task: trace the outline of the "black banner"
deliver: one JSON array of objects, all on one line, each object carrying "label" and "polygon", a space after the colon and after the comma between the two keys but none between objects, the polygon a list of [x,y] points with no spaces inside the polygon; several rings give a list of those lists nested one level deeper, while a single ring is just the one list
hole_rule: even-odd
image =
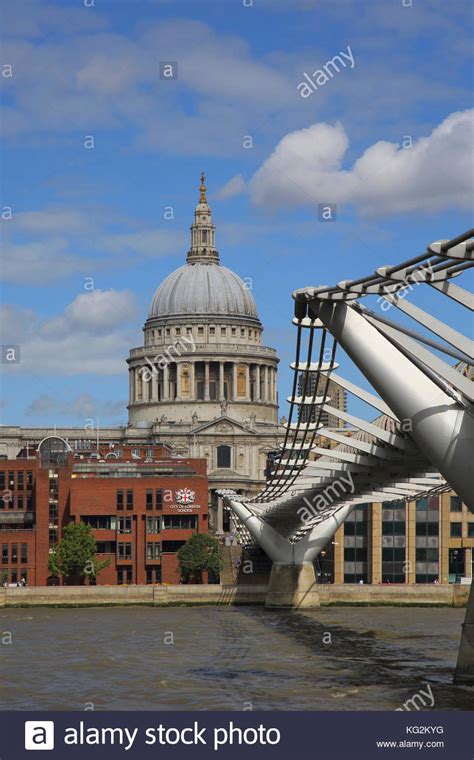
[{"label": "black banner", "polygon": [[30,751],[47,751],[51,759],[99,758],[105,760],[120,758],[210,758],[230,760],[234,758],[289,760],[295,758],[340,760],[347,759],[374,760],[428,757],[441,760],[474,760],[474,721],[472,712],[314,712],[116,712],[5,712],[0,715],[0,760],[18,760],[31,757]]}]

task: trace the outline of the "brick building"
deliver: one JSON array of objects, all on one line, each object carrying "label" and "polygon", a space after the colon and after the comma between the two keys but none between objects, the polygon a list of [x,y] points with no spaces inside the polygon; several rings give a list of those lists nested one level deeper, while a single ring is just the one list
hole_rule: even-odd
[{"label": "brick building", "polygon": [[48,560],[51,550],[61,538],[64,526],[71,522],[84,522],[92,528],[100,560],[108,558],[112,561],[92,582],[111,585],[131,583],[179,583],[177,552],[192,534],[208,532],[208,485],[205,460],[173,457],[166,445],[108,447],[93,451],[73,452],[64,440],[51,435],[41,443],[36,451],[22,451],[15,460],[0,460],[0,530],[1,560],[0,575],[3,582],[15,583],[24,580],[32,587],[57,583],[48,570]]}]

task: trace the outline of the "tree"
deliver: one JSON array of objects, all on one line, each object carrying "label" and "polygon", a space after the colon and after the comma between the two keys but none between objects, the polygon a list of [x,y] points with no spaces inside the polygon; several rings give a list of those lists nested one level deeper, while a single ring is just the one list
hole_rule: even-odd
[{"label": "tree", "polygon": [[208,571],[218,576],[223,566],[222,555],[222,549],[217,539],[207,534],[193,534],[177,553],[179,563],[181,578],[188,581],[190,577],[195,577],[200,580],[203,571]]},{"label": "tree", "polygon": [[95,577],[99,572],[110,564],[110,559],[100,562],[96,555],[96,542],[89,525],[82,523],[70,523],[64,528],[62,540],[57,544],[49,558],[48,567],[53,574],[66,577],[76,582],[82,582],[86,576]]}]

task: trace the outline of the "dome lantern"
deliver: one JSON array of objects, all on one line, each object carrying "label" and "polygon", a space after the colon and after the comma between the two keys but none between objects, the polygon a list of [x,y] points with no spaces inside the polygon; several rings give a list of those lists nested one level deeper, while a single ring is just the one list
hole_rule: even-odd
[{"label": "dome lantern", "polygon": [[211,210],[207,201],[206,193],[205,176],[204,171],[201,175],[200,195],[199,201],[196,207],[194,215],[194,221],[191,227],[191,247],[187,255],[187,262],[190,264],[198,263],[219,264],[219,255],[215,247],[215,226],[212,222]]}]

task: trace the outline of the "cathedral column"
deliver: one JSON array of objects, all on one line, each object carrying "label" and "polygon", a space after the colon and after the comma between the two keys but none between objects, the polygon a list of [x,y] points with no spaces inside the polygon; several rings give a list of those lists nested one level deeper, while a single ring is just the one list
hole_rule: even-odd
[{"label": "cathedral column", "polygon": [[232,367],[232,397],[235,402],[237,399],[237,366],[236,362],[233,362]]},{"label": "cathedral column", "polygon": [[223,498],[219,496],[217,503],[217,510],[216,518],[217,516],[216,525],[216,534],[220,534],[224,533],[223,526]]},{"label": "cathedral column", "polygon": [[266,402],[269,401],[269,369],[268,365],[264,365],[264,396],[263,400]]},{"label": "cathedral column", "polygon": [[251,400],[250,379],[250,365],[246,363],[245,367],[246,379],[246,400],[250,401]]},{"label": "cathedral column", "polygon": [[169,367],[168,363],[166,363],[163,369],[163,400],[169,400]]},{"label": "cathedral column", "polygon": [[196,399],[195,386],[195,363],[191,361],[190,368],[190,398],[194,400]]},{"label": "cathedral column", "polygon": [[220,401],[224,400],[224,362],[220,360],[219,365],[219,392],[218,396],[219,400]]},{"label": "cathedral column", "polygon": [[176,363],[176,400],[179,400],[181,397],[181,364],[177,362]]},{"label": "cathedral column", "polygon": [[209,361],[205,361],[204,364],[204,400],[208,401],[209,399],[210,401],[209,384],[209,369],[210,371]]},{"label": "cathedral column", "polygon": [[255,365],[255,378],[254,382],[255,392],[255,400],[260,402],[260,364]]},{"label": "cathedral column", "polygon": [[131,405],[134,401],[134,369],[130,367],[129,372],[129,402]]}]

